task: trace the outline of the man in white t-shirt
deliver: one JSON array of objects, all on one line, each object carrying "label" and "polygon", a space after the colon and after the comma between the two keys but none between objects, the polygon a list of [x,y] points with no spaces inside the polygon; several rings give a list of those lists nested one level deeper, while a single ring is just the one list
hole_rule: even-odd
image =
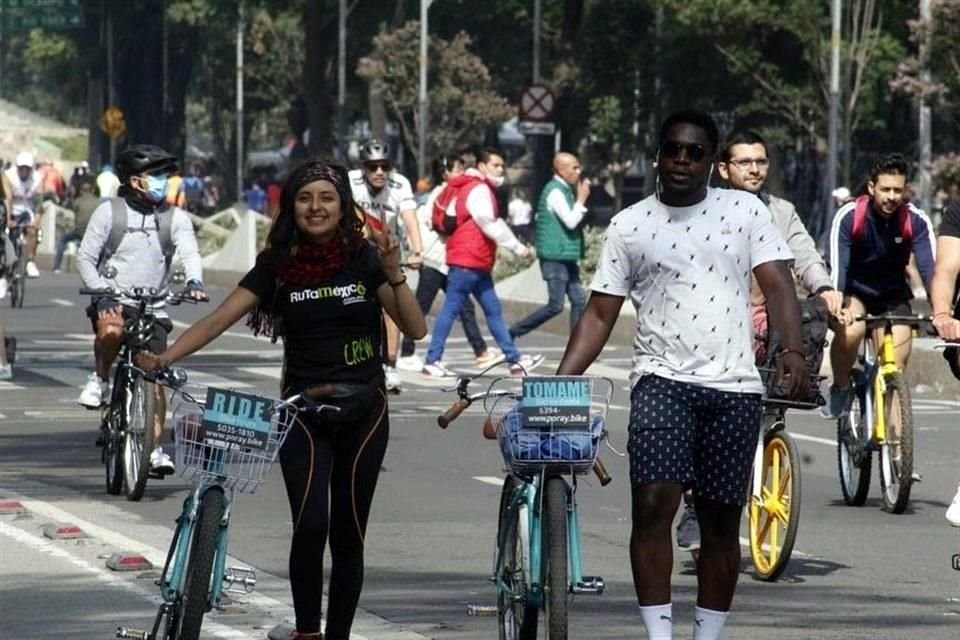
[{"label": "man in white t-shirt", "polygon": [[25,253],[27,258],[26,273],[29,278],[39,277],[39,271],[35,263],[35,259],[38,241],[38,231],[41,227],[42,219],[42,211],[39,206],[42,190],[42,178],[35,168],[33,155],[28,152],[21,152],[16,156],[15,165],[6,172],[7,183],[11,188],[11,196],[12,206],[9,212],[6,227],[12,230],[20,225],[23,236]]},{"label": "man in white t-shirt", "polygon": [[531,239],[530,234],[530,226],[532,219],[532,206],[523,190],[517,189],[513,197],[508,204],[508,218],[509,224],[515,235],[523,241],[529,243]]},{"label": "man in white t-shirt", "polygon": [[702,536],[693,640],[720,639],[736,586],[740,558],[739,526],[753,454],[761,425],[762,382],[754,364],[750,296],[750,273],[754,274],[769,303],[771,322],[790,346],[780,354],[777,373],[793,397],[806,388],[807,374],[802,350],[799,308],[787,262],[792,256],[763,203],[752,193],[708,188],[718,141],[718,130],[710,115],[688,110],[668,116],[660,131],[657,171],[657,193],[618,213],[608,227],[589,302],[566,348],[557,375],[582,374],[596,358],[609,337],[627,295],[636,309],[629,437],[633,524],[629,546],[640,612],[651,640],[668,640],[672,637],[671,572],[673,567],[671,525],[684,489],[693,487]]},{"label": "man in white t-shirt", "polygon": [[[390,226],[398,237],[403,237],[398,227],[401,220],[403,224],[403,233],[411,250],[404,258],[409,268],[418,269],[422,263],[422,245],[416,213],[416,203],[410,183],[407,178],[392,169],[388,145],[376,139],[370,139],[361,147],[360,156],[362,168],[349,171],[350,184],[354,201],[364,212],[366,224],[379,232],[385,226]],[[387,392],[400,393],[402,389],[402,381],[396,369],[396,364],[400,342],[400,330],[388,315],[384,313],[386,333],[385,381]]]}]

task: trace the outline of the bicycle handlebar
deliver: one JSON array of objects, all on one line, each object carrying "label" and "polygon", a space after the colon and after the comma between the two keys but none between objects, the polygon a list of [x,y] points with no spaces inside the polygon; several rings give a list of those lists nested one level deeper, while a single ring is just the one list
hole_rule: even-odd
[{"label": "bicycle handlebar", "polygon": [[177,305],[183,302],[194,304],[202,302],[189,295],[191,289],[185,289],[178,292],[165,291],[160,292],[153,288],[134,287],[126,290],[107,287],[98,289],[90,288],[81,288],[78,294],[108,298],[117,301],[125,297],[140,302],[154,303],[163,301],[171,305]]},{"label": "bicycle handlebar", "polygon": [[876,315],[872,314],[861,314],[853,317],[853,321],[863,321],[867,323],[876,325],[889,323],[894,324],[909,325],[914,327],[918,327],[923,324],[932,322],[932,317],[924,315],[905,315],[883,314]]},{"label": "bicycle handlebar", "polygon": [[[474,378],[466,377],[459,377],[454,387],[445,391],[456,390],[459,396],[448,409],[437,417],[437,423],[440,428],[445,429],[466,409],[476,400],[488,397],[491,393],[483,392],[470,395],[467,389]],[[594,461],[592,469],[602,487],[606,486],[613,480],[598,455]],[[488,416],[484,421],[483,430],[484,437],[488,439],[496,439],[496,431]]]}]

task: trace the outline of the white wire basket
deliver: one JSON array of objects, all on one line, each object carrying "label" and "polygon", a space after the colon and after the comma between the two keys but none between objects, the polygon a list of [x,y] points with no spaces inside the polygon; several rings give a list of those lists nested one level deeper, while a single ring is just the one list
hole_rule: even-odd
[{"label": "white wire basket", "polygon": [[514,474],[531,475],[539,473],[545,469],[562,473],[585,474],[591,471],[601,443],[606,433],[605,420],[613,390],[613,382],[605,378],[586,376],[565,376],[564,380],[577,380],[589,384],[589,410],[571,422],[570,415],[559,402],[554,406],[539,404],[534,411],[529,400],[526,412],[524,405],[523,384],[532,378],[505,377],[494,380],[489,387],[484,404],[496,433],[505,464]]},{"label": "white wire basket", "polygon": [[175,446],[175,463],[178,475],[198,482],[215,483],[242,493],[252,494],[260,487],[276,458],[297,413],[296,407],[285,407],[271,414],[270,429],[265,442],[258,442],[248,446],[223,441],[203,428],[204,403],[187,394],[176,393],[173,415]]}]

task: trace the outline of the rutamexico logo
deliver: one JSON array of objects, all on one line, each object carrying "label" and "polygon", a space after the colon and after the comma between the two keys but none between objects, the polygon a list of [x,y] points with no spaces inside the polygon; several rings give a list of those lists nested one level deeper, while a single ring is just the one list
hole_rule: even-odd
[{"label": "rutamexico logo", "polygon": [[344,305],[365,301],[366,286],[362,282],[358,282],[345,285],[327,286],[290,292],[290,302],[295,303],[310,300],[316,300],[332,298],[340,298]]}]

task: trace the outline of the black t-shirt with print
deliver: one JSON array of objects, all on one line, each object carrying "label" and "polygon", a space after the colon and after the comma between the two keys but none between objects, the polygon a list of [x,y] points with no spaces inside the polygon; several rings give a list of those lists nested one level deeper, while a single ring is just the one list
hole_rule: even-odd
[{"label": "black t-shirt with print", "polygon": [[284,346],[285,369],[284,394],[298,391],[311,384],[326,382],[350,382],[367,383],[382,374],[381,327],[381,308],[376,291],[386,280],[373,246],[366,245],[335,276],[315,286],[303,286],[280,282],[270,270],[260,265],[256,266],[243,277],[240,284],[266,302],[275,300],[275,311],[282,320],[285,329]]},{"label": "black t-shirt with print", "polygon": [[[945,208],[938,235],[960,238],[960,201],[954,201]],[[960,304],[956,304],[960,297],[960,276],[958,276],[954,291],[954,300],[956,305],[954,311],[954,316],[960,318]]]}]

